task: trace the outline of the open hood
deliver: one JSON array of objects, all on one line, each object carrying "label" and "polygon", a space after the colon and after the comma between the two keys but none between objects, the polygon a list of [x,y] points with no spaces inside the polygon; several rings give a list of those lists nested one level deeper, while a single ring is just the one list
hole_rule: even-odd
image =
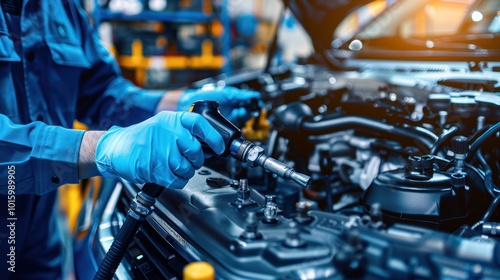
[{"label": "open hood", "polygon": [[313,43],[315,50],[320,52],[331,48],[331,43],[333,39],[333,32],[344,19],[345,17],[358,8],[374,1],[374,0],[298,0],[284,0],[285,3],[289,2],[289,8],[308,33]]},{"label": "open hood", "polygon": [[[360,59],[407,60],[430,61],[440,60],[444,61],[500,60],[500,52],[498,48],[500,41],[500,17],[498,13],[500,9],[500,1],[494,0],[449,1],[441,0],[395,0],[387,1],[385,10],[360,24],[353,33],[342,34],[341,37],[334,38],[334,33],[347,17],[363,6],[376,0],[289,0],[285,1],[292,12],[310,36],[316,52],[337,66],[348,60],[355,58]],[[360,14],[366,14],[361,9]]]}]

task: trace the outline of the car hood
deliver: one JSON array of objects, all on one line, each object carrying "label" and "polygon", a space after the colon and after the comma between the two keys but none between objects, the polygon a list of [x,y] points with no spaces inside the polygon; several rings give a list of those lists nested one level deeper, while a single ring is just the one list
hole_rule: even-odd
[{"label": "car hood", "polygon": [[323,51],[331,48],[331,44],[333,37],[333,32],[344,19],[345,17],[358,8],[374,1],[372,0],[296,0],[289,0],[289,8],[296,18],[302,25],[309,35],[316,51]]},{"label": "car hood", "polygon": [[[361,26],[352,34],[343,34],[339,37],[334,38],[334,32],[347,16],[351,15],[356,10],[375,0],[289,0],[288,4],[291,11],[309,35],[318,58],[333,69],[347,69],[346,61],[357,59],[405,60],[418,61],[479,61],[483,60],[494,61],[500,61],[500,52],[497,46],[500,38],[497,31],[490,31],[490,27],[499,28],[500,21],[496,22],[491,18],[472,26],[470,17],[464,17],[460,27],[456,32],[447,34],[430,33],[420,37],[416,36],[405,36],[389,33],[368,38],[360,36],[366,31],[370,32],[371,23],[377,23],[377,19],[384,24],[388,24],[389,19],[394,21],[393,26],[400,24],[403,17],[393,17],[390,13],[404,14],[414,12],[417,1],[409,1],[392,0],[386,2],[386,9]],[[492,0],[476,0],[467,9],[471,11],[477,9],[490,13],[485,15],[491,17],[498,3]],[[350,43],[358,43],[352,48]],[[423,5],[426,1],[418,1]],[[472,27],[467,29],[467,23]],[[398,7],[401,11],[393,10]],[[357,44],[361,47],[356,49]]]}]

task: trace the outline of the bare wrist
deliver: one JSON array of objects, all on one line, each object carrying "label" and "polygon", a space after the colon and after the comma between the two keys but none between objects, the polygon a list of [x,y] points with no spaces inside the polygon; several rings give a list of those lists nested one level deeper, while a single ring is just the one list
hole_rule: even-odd
[{"label": "bare wrist", "polygon": [[155,113],[157,113],[161,111],[177,111],[178,103],[179,100],[184,90],[180,89],[176,90],[174,90],[166,92],[161,99],[156,109]]},{"label": "bare wrist", "polygon": [[84,179],[99,175],[100,175],[96,165],[95,159],[96,147],[99,140],[105,131],[85,131],[80,148],[79,155],[78,167],[79,179]]}]

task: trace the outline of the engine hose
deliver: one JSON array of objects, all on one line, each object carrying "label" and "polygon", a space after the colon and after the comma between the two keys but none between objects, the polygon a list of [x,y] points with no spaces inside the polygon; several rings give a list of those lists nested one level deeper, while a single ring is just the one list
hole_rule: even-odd
[{"label": "engine hose", "polygon": [[446,142],[454,135],[458,132],[458,128],[455,126],[453,126],[451,127],[440,135],[438,139],[434,144],[431,149],[430,152],[431,155],[436,155],[439,150],[441,149],[445,142]]},{"label": "engine hose", "polygon": [[493,183],[492,169],[486,161],[481,151],[481,149],[478,149],[476,156],[477,158],[480,162],[484,171],[484,184],[488,191],[494,193],[498,195],[500,191],[497,186]]},{"label": "engine hose", "polygon": [[498,206],[500,203],[500,195],[497,195],[490,205],[490,206],[486,212],[483,216],[482,221],[489,221],[495,212],[498,207]]},{"label": "engine hose", "polygon": [[97,272],[94,277],[94,280],[104,280],[113,279],[115,272],[122,260],[129,246],[133,240],[135,235],[141,224],[152,211],[157,197],[159,197],[164,187],[153,183],[146,183],[133,201],[131,202],[127,217],[124,222],[99,267]]},{"label": "engine hose", "polygon": [[480,136],[486,131],[490,128],[491,128],[491,125],[486,125],[476,131],[470,136],[468,138],[469,143],[472,143]]},{"label": "engine hose", "polygon": [[404,139],[416,146],[424,153],[428,153],[434,145],[438,138],[435,134],[425,129],[418,127],[412,127],[408,126],[400,128],[375,120],[367,118],[355,116],[342,116],[344,117],[339,117],[317,120],[304,120],[301,126],[302,131],[310,135],[320,135],[344,130],[355,129],[364,129],[368,131],[372,130],[383,133],[384,136],[391,137],[398,141]]},{"label": "engine hose", "polygon": [[466,160],[468,162],[470,162],[474,156],[475,156],[476,152],[486,140],[500,131],[500,122],[491,127],[485,132],[478,137],[470,146]]}]

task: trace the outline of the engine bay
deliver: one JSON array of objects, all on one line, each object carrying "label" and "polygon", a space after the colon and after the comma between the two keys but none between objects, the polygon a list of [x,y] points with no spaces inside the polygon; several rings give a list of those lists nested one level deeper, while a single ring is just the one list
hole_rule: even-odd
[{"label": "engine bay", "polygon": [[[199,86],[233,86],[258,90],[263,93],[263,102],[242,104],[255,111],[255,118],[241,127],[245,137],[264,148],[266,155],[284,162],[313,179],[306,189],[259,168],[253,168],[231,158],[210,158],[182,190],[165,190],[156,204],[156,210],[140,230],[129,252],[128,259],[135,277],[175,279],[181,264],[196,260],[210,261],[220,279],[413,279],[494,279],[500,277],[500,258],[498,213],[499,157],[498,143],[500,98],[496,92],[496,80],[478,76],[465,63],[459,72],[437,66],[408,64],[398,66],[336,73],[315,64],[281,66],[263,74],[258,72],[200,81]],[[126,198],[118,207],[125,214],[128,202],[138,192],[138,187],[121,181]]]}]

